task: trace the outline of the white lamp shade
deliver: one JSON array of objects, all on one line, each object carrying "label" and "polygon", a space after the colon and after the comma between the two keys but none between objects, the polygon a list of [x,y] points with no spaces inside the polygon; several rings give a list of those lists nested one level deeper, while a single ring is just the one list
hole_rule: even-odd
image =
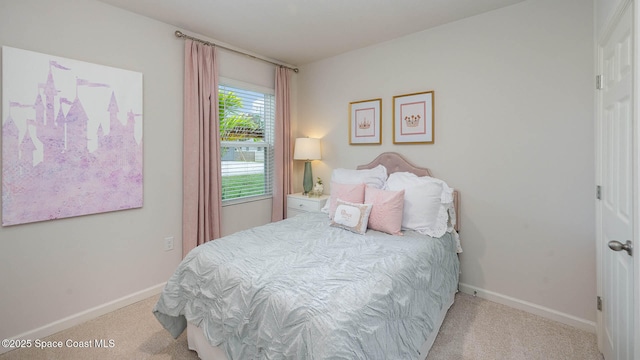
[{"label": "white lamp shade", "polygon": [[320,139],[310,138],[297,138],[295,142],[294,152],[293,156],[294,160],[317,160],[321,159],[321,154]]}]

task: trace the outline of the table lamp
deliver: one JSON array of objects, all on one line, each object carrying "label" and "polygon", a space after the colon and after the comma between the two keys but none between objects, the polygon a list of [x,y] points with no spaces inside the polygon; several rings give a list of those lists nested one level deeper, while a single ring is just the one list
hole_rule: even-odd
[{"label": "table lamp", "polygon": [[321,154],[320,139],[310,138],[297,138],[295,141],[293,158],[296,160],[305,160],[304,174],[303,179],[303,188],[304,190],[303,195],[308,195],[313,187],[313,178],[311,165],[311,161],[321,159]]}]

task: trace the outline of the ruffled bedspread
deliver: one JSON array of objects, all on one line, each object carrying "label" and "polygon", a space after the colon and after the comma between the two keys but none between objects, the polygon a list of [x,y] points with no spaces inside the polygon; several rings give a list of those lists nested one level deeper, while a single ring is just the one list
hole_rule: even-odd
[{"label": "ruffled bedspread", "polygon": [[393,236],[370,230],[364,236],[330,226],[327,214],[308,213],[241,232],[201,245],[188,254],[168,282],[153,311],[158,320],[175,338],[184,331],[187,321],[202,328],[211,345],[222,347],[230,359],[417,359],[421,345],[434,328],[434,324],[447,298],[457,289],[459,266],[454,238],[448,233],[438,239],[407,231],[404,236]]}]

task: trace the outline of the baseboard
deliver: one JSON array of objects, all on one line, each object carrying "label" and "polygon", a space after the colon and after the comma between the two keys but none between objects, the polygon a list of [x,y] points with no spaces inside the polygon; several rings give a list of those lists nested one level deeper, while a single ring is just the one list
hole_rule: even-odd
[{"label": "baseboard", "polygon": [[[159,284],[137,292],[81,312],[56,321],[33,330],[28,331],[18,335],[11,337],[11,339],[41,339],[45,337],[67,329],[100,316],[145,299],[160,293],[166,284],[166,282]],[[0,347],[0,354],[10,351],[10,348]]]},{"label": "baseboard", "polygon": [[548,308],[532,303],[490,291],[482,289],[462,283],[459,286],[460,291],[464,293],[477,296],[481,298],[501,304],[546,318],[552,320],[592,333],[596,333],[596,323]]}]

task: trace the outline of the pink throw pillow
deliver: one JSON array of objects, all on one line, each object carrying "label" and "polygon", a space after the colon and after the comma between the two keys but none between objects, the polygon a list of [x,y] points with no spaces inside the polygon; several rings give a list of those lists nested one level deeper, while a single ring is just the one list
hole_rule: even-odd
[{"label": "pink throw pillow", "polygon": [[348,202],[358,204],[363,204],[364,201],[365,185],[364,183],[356,184],[343,184],[339,183],[331,182],[331,188],[329,216],[333,220],[336,209],[338,205],[338,199]]},{"label": "pink throw pillow", "polygon": [[402,235],[401,229],[402,225],[404,205],[404,200],[405,190],[396,191],[382,190],[367,186],[365,193],[365,198],[364,203],[373,205],[369,218],[368,228],[394,235]]}]

